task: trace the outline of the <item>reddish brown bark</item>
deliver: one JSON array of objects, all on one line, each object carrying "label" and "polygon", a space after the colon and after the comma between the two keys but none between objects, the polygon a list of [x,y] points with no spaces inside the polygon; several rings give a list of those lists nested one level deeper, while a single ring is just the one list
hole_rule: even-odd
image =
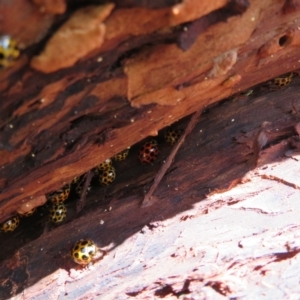
[{"label": "reddish brown bark", "polygon": [[[178,46],[177,40],[186,33],[185,27],[162,31],[157,29],[165,26],[165,16],[172,8],[155,9],[145,32],[141,22],[143,14],[148,15],[149,11],[145,9],[139,10],[136,26],[141,30],[134,33],[135,37],[130,37],[124,32],[116,33],[114,26],[120,22],[131,22],[119,7],[106,19],[107,32],[115,32],[115,36],[110,35],[98,52],[94,53],[71,68],[48,74],[41,74],[23,65],[37,51],[33,48],[22,55],[19,62],[12,68],[2,74],[1,135],[1,146],[2,166],[0,184],[2,191],[0,198],[0,221],[4,220],[14,213],[23,200],[53,191],[76,176],[84,173],[105,159],[115,154],[149,135],[154,135],[162,128],[172,123],[176,120],[240,90],[284,72],[295,69],[298,65],[299,26],[297,17],[297,9],[293,12],[281,12],[282,4],[269,1],[257,1],[248,8],[245,1],[244,10],[227,7],[224,11],[212,12],[200,18],[204,19],[219,15],[228,17],[228,21],[209,26],[204,32],[195,30],[199,36],[188,50],[184,51]],[[272,11],[277,11],[278,18],[274,19],[266,18]],[[121,28],[128,30],[133,27],[122,23]],[[192,33],[193,29],[187,31]]]},{"label": "reddish brown bark", "polygon": [[[198,240],[190,246],[182,244],[180,238],[182,230],[187,234],[197,233],[196,226],[206,226],[202,218],[208,218],[214,233],[208,234],[218,240],[219,225],[215,219],[231,218],[233,228],[239,225],[232,220],[241,220],[244,214],[249,223],[253,212],[261,219],[260,239],[268,238],[274,233],[274,229],[263,230],[271,217],[287,220],[283,216],[292,212],[284,203],[285,195],[295,196],[300,185],[295,174],[298,166],[295,162],[296,152],[294,140],[298,138],[294,127],[299,121],[299,116],[292,113],[292,100],[298,109],[299,78],[295,78],[290,87],[270,93],[256,93],[252,96],[234,99],[211,108],[203,114],[192,133],[187,137],[167,175],[162,180],[154,194],[158,201],[146,208],[140,208],[144,193],[150,187],[152,180],[171,150],[159,134],[160,157],[152,166],[142,166],[137,159],[138,145],[131,150],[128,160],[116,164],[118,179],[108,188],[94,186],[80,217],[73,219],[76,214],[76,200],[71,198],[68,204],[69,211],[68,222],[28,243],[25,238],[36,236],[41,229],[37,222],[41,217],[36,216],[31,221],[23,220],[19,229],[0,241],[6,245],[1,253],[3,258],[9,256],[19,243],[19,250],[1,265],[2,299],[11,294],[18,294],[26,286],[25,297],[45,297],[45,293],[53,293],[55,288],[57,296],[65,293],[65,297],[76,299],[104,296],[111,300],[118,295],[135,294],[141,298],[162,295],[173,297],[177,293],[185,292],[191,294],[202,291],[210,294],[213,290],[223,295],[236,295],[237,280],[245,280],[236,276],[233,283],[219,271],[201,271],[200,265],[202,260],[210,264],[208,248],[214,249],[214,239],[206,237],[204,230],[198,239],[190,237],[182,239],[187,243]],[[246,248],[245,256],[239,256],[236,249],[232,249],[231,263],[223,265],[225,274],[231,274],[232,265],[237,264],[236,270],[251,269],[255,270],[266,269],[261,265],[268,264],[272,270],[272,264],[284,260],[292,262],[299,252],[298,246],[291,241],[287,249],[283,242],[291,234],[297,234],[296,214],[292,213],[290,221],[285,224],[277,223],[278,235],[283,229],[280,247],[252,259],[248,255],[253,250],[246,242],[255,239],[255,230],[247,225],[242,234],[248,238],[235,239],[234,231],[226,237],[235,242],[237,248]],[[69,255],[69,250],[78,238],[92,238],[102,248],[107,251],[107,255],[90,270],[77,268]],[[266,130],[269,139],[259,154],[259,170],[251,173],[251,168],[256,164],[253,145],[261,125],[266,121],[270,122]],[[245,182],[232,194],[213,194],[233,187],[240,182]],[[276,202],[279,198],[270,189],[282,189],[281,202]],[[113,287],[122,273],[124,283],[117,289]],[[181,129],[185,127],[188,121],[184,120],[175,126]],[[255,271],[254,283],[264,273]],[[184,271],[190,262],[194,266],[193,271]],[[251,291],[243,286],[237,289],[247,294]],[[281,172],[280,168],[289,169],[290,177]],[[185,289],[184,284],[187,279],[193,288]],[[220,283],[230,286],[228,290],[221,290]],[[94,287],[89,285],[89,277],[94,277]],[[273,203],[266,201],[272,194],[275,198]],[[277,212],[276,205],[282,205],[282,213]],[[228,215],[229,207],[232,214],[239,212],[238,217]],[[139,278],[141,285],[135,279],[132,283],[128,277]],[[254,194],[257,199],[256,206],[251,202]],[[149,239],[149,243],[138,243],[142,239]],[[177,263],[184,273],[174,267]],[[182,221],[188,222],[180,230]],[[42,295],[40,289],[48,286]],[[210,194],[206,201],[198,202]],[[167,271],[160,274],[162,266]],[[284,189],[278,187],[278,183],[283,184]],[[45,214],[45,210],[41,208],[40,213]],[[220,245],[226,241],[225,235]],[[112,278],[107,286],[107,278]],[[78,276],[85,276],[81,281]],[[143,271],[140,275],[139,265]],[[173,267],[167,267],[172,262]],[[205,286],[213,288],[207,290]],[[271,194],[265,195],[270,190]]]},{"label": "reddish brown bark", "polygon": [[[91,299],[99,297],[110,299],[134,297],[144,299],[156,297],[175,298],[187,294],[191,297],[200,294],[214,299],[218,296],[238,297],[249,294],[257,299],[262,291],[262,278],[282,263],[286,262],[271,285],[278,286],[277,292],[289,286],[291,292],[296,293],[294,286],[284,281],[284,267],[292,273],[298,264],[299,245],[289,239],[299,235],[294,201],[287,208],[285,198],[295,201],[299,187],[297,157],[299,146],[299,78],[295,75],[289,87],[270,93],[271,84],[256,87],[250,96],[239,94],[229,101],[215,104],[220,100],[280,74],[299,68],[300,25],[298,1],[250,1],[212,1],[202,6],[196,1],[134,1],[115,2],[116,7],[102,24],[106,29],[106,38],[100,47],[81,59],[72,67],[45,74],[30,68],[32,58],[39,55],[49,39],[75,10],[71,5],[65,14],[57,16],[48,1],[44,18],[36,2],[14,1],[13,19],[17,24],[13,28],[6,17],[8,8],[0,4],[0,31],[13,36],[22,46],[22,55],[15,65],[0,74],[0,152],[1,158],[0,181],[0,223],[15,214],[17,209],[29,199],[54,191],[77,176],[92,170],[99,163],[132,145],[127,161],[115,162],[117,180],[109,187],[101,187],[97,178],[93,178],[91,194],[79,201],[74,191],[67,202],[67,220],[59,227],[48,222],[48,205],[40,207],[33,217],[22,219],[19,228],[12,233],[0,235],[0,299],[14,296],[44,300],[49,295],[73,299]],[[163,128],[192,113],[203,109],[203,114],[193,130],[179,149],[174,162],[152,192],[157,201],[148,207],[141,207],[142,202],[161,166],[173,150],[163,139]],[[90,270],[76,268],[69,255],[70,248],[80,238],[91,238],[108,254]],[[137,158],[143,138],[157,135],[160,153],[154,165],[142,166]],[[241,182],[245,183],[230,194],[212,194],[230,189]],[[183,119],[172,126],[184,130],[189,119]],[[29,30],[20,31],[20,24],[25,20]],[[258,246],[268,240],[268,250]],[[259,289],[245,287],[245,281]],[[274,189],[275,197],[264,192]],[[273,238],[279,246],[275,246],[270,242]],[[241,228],[236,235],[232,229]],[[256,217],[261,223],[251,222]],[[19,18],[14,15],[17,6]],[[232,273],[252,274],[238,276]]]}]

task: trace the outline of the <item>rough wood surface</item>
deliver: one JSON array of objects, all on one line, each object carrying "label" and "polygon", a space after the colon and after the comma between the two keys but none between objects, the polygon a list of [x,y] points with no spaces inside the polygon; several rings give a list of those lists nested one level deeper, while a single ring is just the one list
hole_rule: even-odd
[{"label": "rough wood surface", "polygon": [[[7,219],[24,201],[57,189],[75,176],[83,174],[107,158],[150,135],[156,135],[158,130],[189,114],[238,91],[275,76],[299,67],[300,26],[298,1],[252,0],[250,7],[248,1],[229,1],[225,7],[223,1],[213,1],[205,9],[206,16],[201,14],[203,7],[199,6],[191,16],[187,7],[196,1],[186,1],[181,4],[159,6],[165,8],[153,9],[142,7],[122,8],[118,6],[105,21],[106,38],[102,46],[70,68],[45,75],[29,68],[29,61],[47,44],[47,39],[26,49],[15,66],[0,75],[1,105],[0,151],[1,159],[0,184],[0,221]],[[56,29],[72,13],[68,11],[64,16],[54,18],[51,26]],[[32,33],[26,44],[36,43],[38,35],[46,36],[46,24],[37,35]],[[2,28],[9,30],[5,25],[6,19],[3,13]],[[182,12],[184,16],[179,21],[173,20]],[[28,9],[23,12],[35,13]]]},{"label": "rough wood surface", "polygon": [[[101,43],[81,53],[88,53],[69,68],[43,66],[44,73],[37,71],[34,62],[70,19],[82,9],[82,1],[46,0],[0,2],[0,32],[15,37],[21,50],[21,56],[12,67],[0,72],[0,223],[18,210],[45,201],[45,194],[55,190],[79,175],[84,174],[109,157],[132,145],[127,160],[114,163],[117,179],[108,187],[100,186],[98,178],[93,177],[91,193],[78,198],[73,187],[67,203],[67,220],[60,225],[49,223],[49,203],[40,206],[32,217],[21,219],[20,226],[12,233],[0,233],[0,299],[147,299],[166,298],[203,299],[248,298],[297,299],[299,259],[299,211],[298,207],[300,131],[299,78],[295,72],[291,85],[271,93],[272,83],[257,86],[251,93],[238,94],[229,100],[216,104],[220,100],[276,76],[299,68],[300,24],[298,0],[238,0],[222,1],[167,0],[143,1],[136,0],[114,1],[114,8],[101,17]],[[163,139],[163,128],[180,119],[172,128],[186,130],[190,117],[182,118],[200,109],[204,113],[179,150],[173,163],[157,186],[152,183],[173,149]],[[80,238],[91,238],[107,253],[103,259],[84,269],[75,265],[70,257],[70,249]],[[153,165],[141,165],[137,158],[141,145],[149,135],[158,135],[159,156]],[[76,17],[65,42],[76,50],[72,28],[76,30]],[[151,203],[145,207],[143,200],[152,185]],[[57,49],[63,47],[64,39],[58,39]],[[87,190],[88,180],[82,189]]]},{"label": "rough wood surface", "polygon": [[[139,146],[133,147],[128,159],[116,165],[118,180],[108,188],[94,187],[79,218],[73,219],[76,201],[69,200],[69,222],[42,235],[30,242],[25,238],[42,231],[34,219],[24,222],[17,231],[1,239],[2,259],[12,254],[0,266],[1,300],[16,295],[15,299],[44,299],[48,297],[70,299],[149,299],[158,298],[175,299],[186,294],[187,299],[197,299],[197,295],[207,299],[224,299],[236,297],[256,298],[289,299],[298,293],[298,277],[300,245],[297,239],[300,233],[299,222],[298,191],[300,187],[299,176],[299,137],[298,131],[300,117],[295,111],[300,109],[298,98],[300,78],[295,78],[289,87],[268,93],[261,86],[250,96],[241,96],[228,100],[206,110],[178,153],[172,167],[163,179],[154,194],[157,200],[152,206],[141,208],[143,196],[148,189],[157,171],[171,150],[159,134],[160,157],[152,166],[141,166],[136,157]],[[85,269],[75,266],[69,255],[69,250],[79,238],[91,238],[108,254],[90,268]],[[264,132],[267,140],[256,155],[255,143],[259,132]],[[176,123],[176,128],[185,128],[189,119]],[[18,243],[20,248],[14,253],[8,247]],[[222,194],[216,193],[233,187],[238,187]]]}]

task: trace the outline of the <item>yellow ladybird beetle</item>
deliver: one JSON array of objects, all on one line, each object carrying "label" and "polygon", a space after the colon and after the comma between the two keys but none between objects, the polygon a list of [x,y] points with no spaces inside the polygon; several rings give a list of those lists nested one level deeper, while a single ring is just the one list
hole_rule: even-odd
[{"label": "yellow ladybird beetle", "polygon": [[110,168],[111,166],[112,168],[112,160],[109,158],[107,159],[98,165],[96,168],[98,171],[103,171]]},{"label": "yellow ladybird beetle", "polygon": [[274,78],[268,81],[267,80],[267,85],[268,89],[273,90],[277,90],[282,88],[288,85],[292,82],[293,77],[296,77],[297,75],[297,73],[291,72],[289,73],[287,73]]},{"label": "yellow ladybird beetle", "polygon": [[62,203],[57,203],[53,204],[49,211],[50,219],[51,221],[55,223],[59,223],[65,220],[67,215],[67,210],[64,204],[61,202]]},{"label": "yellow ladybird beetle", "polygon": [[87,265],[88,264],[92,261],[96,254],[98,250],[98,249],[95,243],[89,239],[85,239],[77,242],[71,251],[71,255],[74,261],[79,264],[83,265]]},{"label": "yellow ladybird beetle", "polygon": [[53,203],[57,203],[64,202],[68,197],[70,193],[70,184],[67,184],[60,189],[54,192],[47,196],[47,199]]},{"label": "yellow ladybird beetle", "polygon": [[277,77],[271,80],[271,85],[274,85],[276,89],[277,88],[281,88],[290,84],[292,80],[296,73],[290,72]]},{"label": "yellow ladybird beetle", "polygon": [[14,39],[7,35],[2,35],[4,36],[0,36],[0,68],[6,68],[12,65],[15,60],[19,57],[20,53],[20,52],[17,47],[17,43]]},{"label": "yellow ladybird beetle", "polygon": [[80,176],[76,176],[78,177],[74,177],[71,183],[71,185],[75,185],[79,182],[80,178]]},{"label": "yellow ladybird beetle", "polygon": [[130,147],[127,147],[127,148],[114,156],[113,159],[116,161],[120,161],[125,160],[128,155]]},{"label": "yellow ladybird beetle", "polygon": [[110,168],[104,170],[100,176],[99,179],[100,183],[104,185],[108,185],[112,183],[115,180],[116,176],[116,172],[114,167],[110,167]]},{"label": "yellow ladybird beetle", "polygon": [[167,143],[170,143],[168,144],[174,145],[178,140],[181,134],[181,131],[179,130],[170,129],[166,131],[164,136]]},{"label": "yellow ladybird beetle", "polygon": [[7,232],[11,232],[15,230],[18,226],[20,222],[19,217],[17,216],[15,216],[10,219],[6,221],[0,225],[0,230],[7,233]]}]

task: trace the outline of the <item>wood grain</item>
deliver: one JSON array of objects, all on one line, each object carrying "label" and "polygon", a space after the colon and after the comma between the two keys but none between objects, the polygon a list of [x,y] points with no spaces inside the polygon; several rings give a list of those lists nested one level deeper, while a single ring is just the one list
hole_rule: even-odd
[{"label": "wood grain", "polygon": [[[99,50],[70,68],[49,74],[38,73],[22,63],[36,52],[34,48],[26,50],[14,69],[1,73],[1,110],[0,149],[1,159],[0,188],[0,220],[3,221],[13,214],[23,201],[55,190],[73,178],[86,172],[107,158],[150,135],[155,135],[158,130],[191,113],[241,90],[285,72],[298,69],[300,39],[299,30],[298,7],[294,5],[294,10],[281,10],[285,1],[252,1],[245,12],[213,25],[199,35],[194,43],[186,52],[177,46],[178,39],[185,31],[185,26],[150,32],[142,30],[131,36],[120,33],[105,42]],[[106,21],[107,30],[115,24],[112,20],[114,14],[121,14],[116,20],[126,28],[132,28],[127,18],[122,17],[121,8],[117,8]],[[153,22],[165,17],[161,13],[166,7],[153,12]],[[277,14],[278,18],[267,18],[273,14]],[[154,26],[150,31],[159,28]],[[148,14],[147,8],[143,13]]]},{"label": "wood grain", "polygon": [[[179,247],[173,254],[171,244],[167,242],[160,243],[158,232],[167,230],[171,237],[175,225],[183,220],[199,218],[199,223],[204,215],[235,203],[234,199],[223,201],[217,199],[223,196],[214,193],[228,190],[239,183],[251,181],[253,161],[257,159],[254,154],[254,146],[255,138],[263,123],[267,121],[273,126],[268,128],[269,140],[260,154],[260,172],[266,173],[271,180],[281,177],[277,174],[264,171],[272,163],[285,160],[287,150],[293,151],[295,144],[291,142],[297,134],[293,126],[299,124],[299,116],[292,113],[292,101],[299,110],[298,94],[300,78],[295,78],[291,85],[281,90],[267,93],[259,86],[251,96],[233,99],[208,108],[203,114],[192,132],[186,139],[169,171],[153,194],[159,200],[149,207],[141,208],[140,204],[156,173],[171,151],[171,147],[164,142],[161,133],[158,137],[160,152],[159,159],[151,166],[140,165],[137,156],[140,144],[132,148],[127,160],[115,164],[118,176],[116,181],[107,188],[94,186],[79,217],[73,219],[76,214],[76,198],[69,199],[68,221],[62,226],[54,227],[43,235],[41,218],[46,217],[46,208],[41,208],[38,215],[31,220],[22,220],[20,228],[13,233],[6,236],[2,235],[0,241],[2,245],[1,259],[7,258],[0,266],[1,300],[18,294],[25,288],[25,297],[44,297],[40,289],[47,286],[46,295],[55,289],[58,294],[67,292],[70,299],[78,299],[83,296],[92,298],[107,292],[107,299],[113,298],[117,292],[112,286],[118,276],[138,276],[140,270],[133,268],[134,264],[129,257],[135,256],[134,262],[140,258],[146,259],[142,254],[143,248],[148,249],[151,261],[144,261],[145,266],[151,262],[153,273],[147,275],[149,287],[149,296],[155,292],[150,288],[157,277],[165,278],[163,274],[158,275],[164,251],[169,248],[175,261],[181,259]],[[90,270],[82,270],[76,267],[69,255],[70,248],[79,238],[91,238],[102,248],[107,251],[107,255]],[[157,237],[160,247],[151,247],[137,242],[144,232],[151,241]],[[192,213],[193,217],[189,217],[190,211],[209,195],[215,199],[212,205],[206,199],[200,206],[199,211]],[[88,290],[84,289],[90,277],[94,277],[97,283],[93,288],[88,284]],[[173,126],[181,129],[186,126],[188,118]],[[102,291],[103,285],[110,276],[110,284]],[[289,253],[295,256],[299,252],[296,248]],[[297,181],[293,182],[292,177],[284,179],[298,185]],[[118,292],[126,293],[128,285]],[[248,197],[253,197],[254,190]],[[180,237],[175,234],[175,241]],[[165,241],[165,235],[160,236]],[[79,280],[83,275],[85,280]],[[292,173],[294,168],[290,165]]]}]

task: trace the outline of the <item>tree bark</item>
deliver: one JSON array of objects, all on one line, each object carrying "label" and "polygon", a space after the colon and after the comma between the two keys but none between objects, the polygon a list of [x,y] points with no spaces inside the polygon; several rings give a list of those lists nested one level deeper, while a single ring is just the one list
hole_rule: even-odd
[{"label": "tree bark", "polygon": [[[16,65],[2,74],[1,111],[1,149],[2,165],[0,183],[0,221],[6,220],[25,200],[54,191],[74,177],[82,174],[116,153],[150,135],[156,135],[158,130],[189,114],[223,98],[275,76],[297,68],[299,57],[298,2],[288,10],[292,1],[253,1],[249,7],[246,2],[233,2],[221,8],[217,0],[212,7],[205,9],[206,15],[181,26],[169,27],[192,18],[184,9],[180,21],[175,20],[174,7],[151,10],[144,8],[116,8],[104,22],[107,28],[105,42],[98,50],[72,67],[47,74],[40,73],[28,67],[26,63],[37,51],[38,47],[26,50]],[[276,12],[277,18],[267,18]],[[195,10],[201,12],[201,7]]]},{"label": "tree bark", "polygon": [[[101,186],[97,177],[92,178],[91,193],[79,200],[73,188],[67,202],[67,220],[60,226],[49,223],[49,203],[38,207],[33,217],[21,219],[20,225],[13,233],[0,233],[0,298],[33,299],[57,298],[72,299],[127,299],[133,297],[139,299],[158,298],[175,299],[179,297],[216,299],[240,297],[259,298],[264,293],[274,300],[279,293],[281,300],[297,294],[296,273],[299,263],[297,190],[300,186],[298,178],[299,125],[298,76],[300,34],[299,1],[248,1],[185,1],[126,1],[114,1],[114,9],[101,24],[105,27],[104,42],[72,66],[51,71],[34,69],[33,58],[39,56],[62,25],[74,14],[75,6],[62,14],[63,6],[56,10],[46,1],[14,1],[11,10],[17,25],[11,27],[5,4],[0,3],[0,31],[12,35],[23,48],[19,60],[0,74],[0,152],[1,158],[0,181],[0,223],[15,214],[20,205],[61,188],[75,177],[86,173],[108,158],[131,146],[127,160],[114,163],[117,179],[107,187]],[[185,131],[190,121],[190,114],[200,109],[202,113],[193,130],[188,134],[164,176],[157,176],[173,148],[164,141],[165,126]],[[90,238],[107,254],[89,268],[78,267],[72,261],[69,250],[81,238]],[[142,165],[137,159],[142,143],[154,135],[160,149],[158,158],[152,165]],[[294,70],[291,84],[279,89],[271,78]],[[143,206],[143,199],[153,184],[154,178],[161,180],[151,191],[151,201]],[[21,32],[20,21],[28,20],[28,26]],[[41,2],[44,11],[41,18]]]},{"label": "tree bark", "polygon": [[[115,165],[118,176],[116,182],[107,188],[94,186],[80,217],[75,218],[76,199],[68,199],[68,221],[63,225],[42,234],[37,222],[43,220],[41,214],[45,215],[45,208],[40,208],[39,214],[30,221],[24,220],[19,229],[2,240],[2,259],[10,255],[18,244],[19,249],[1,265],[1,300],[20,293],[24,288],[23,297],[27,299],[41,299],[55,294],[54,298],[77,299],[93,299],[97,297],[108,299],[126,299],[133,295],[140,299],[163,296],[170,300],[185,293],[191,297],[199,293],[211,298],[224,296],[249,295],[257,298],[264,293],[270,295],[288,288],[288,295],[297,292],[297,287],[288,279],[284,280],[285,272],[293,273],[299,265],[299,243],[291,237],[299,235],[299,214],[296,201],[300,184],[298,178],[298,131],[299,115],[293,113],[293,107],[298,110],[299,77],[287,88],[269,93],[261,93],[261,86],[252,95],[232,99],[211,108],[203,114],[177,154],[174,162],[154,193],[155,201],[149,206],[142,208],[143,195],[149,188],[155,175],[172,149],[159,134],[160,157],[152,166],[141,166],[136,157],[140,145],[133,147],[127,160]],[[79,238],[91,238],[107,255],[90,269],[75,266],[70,256],[70,249]],[[267,136],[262,149],[256,153],[255,143],[262,132]],[[190,120],[185,119],[172,128],[184,129]],[[273,288],[266,291],[266,287],[259,283],[265,279]],[[271,279],[265,275],[275,270]],[[29,235],[37,239],[28,243]]]}]

